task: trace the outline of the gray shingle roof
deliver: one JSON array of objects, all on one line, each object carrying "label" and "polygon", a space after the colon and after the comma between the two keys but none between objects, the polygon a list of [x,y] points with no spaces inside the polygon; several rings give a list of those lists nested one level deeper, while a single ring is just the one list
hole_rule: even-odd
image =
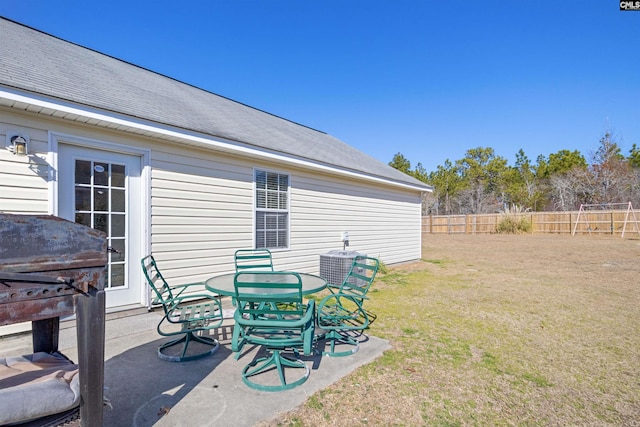
[{"label": "gray shingle roof", "polygon": [[131,64],[55,37],[0,17],[0,85],[23,90],[172,127],[231,140],[264,149],[367,174],[397,182],[428,188],[425,184],[400,172],[329,135]]}]

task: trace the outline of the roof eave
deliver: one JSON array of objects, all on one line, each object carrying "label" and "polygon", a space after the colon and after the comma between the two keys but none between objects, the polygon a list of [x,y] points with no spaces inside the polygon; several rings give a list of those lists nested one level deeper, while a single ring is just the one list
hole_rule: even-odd
[{"label": "roof eave", "polygon": [[434,189],[427,185],[411,184],[340,167],[333,165],[316,162],[284,153],[271,151],[241,142],[218,137],[214,135],[206,135],[174,127],[77,104],[5,86],[0,86],[0,104],[11,108],[120,131],[132,134],[145,136],[207,149],[212,149],[245,157],[264,159],[290,164],[300,167],[380,183],[413,191],[424,192],[430,192]]}]

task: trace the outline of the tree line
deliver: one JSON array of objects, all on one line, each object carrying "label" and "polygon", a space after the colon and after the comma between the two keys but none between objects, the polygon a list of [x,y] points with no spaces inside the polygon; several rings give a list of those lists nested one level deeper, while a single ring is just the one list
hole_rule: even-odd
[{"label": "tree line", "polygon": [[448,159],[434,171],[427,172],[420,162],[412,169],[410,161],[400,153],[395,154],[389,165],[432,186],[434,191],[424,195],[423,214],[441,215],[491,213],[508,210],[527,211],[562,211],[577,210],[583,204],[633,203],[634,208],[640,207],[640,148],[634,144],[625,157],[611,133],[606,132],[599,142],[596,150],[587,159],[579,151],[560,150],[547,156],[539,155],[535,162],[531,161],[522,149],[517,152],[515,164],[510,166],[505,158],[496,154],[491,147],[480,147],[467,150],[464,157],[453,162]]}]

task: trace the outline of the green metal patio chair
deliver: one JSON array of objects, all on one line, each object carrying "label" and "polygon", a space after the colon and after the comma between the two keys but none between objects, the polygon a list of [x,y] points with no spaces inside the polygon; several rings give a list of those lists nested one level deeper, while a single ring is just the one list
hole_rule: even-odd
[{"label": "green metal patio chair", "polygon": [[[331,348],[328,352],[324,350],[323,354],[335,357],[351,355],[359,350],[359,342],[355,334],[368,328],[370,321],[369,315],[363,306],[364,300],[368,299],[367,294],[370,287],[373,282],[379,267],[379,261],[375,258],[364,256],[355,256],[351,268],[340,287],[337,291],[330,289],[332,293],[324,298],[319,302],[317,315],[318,327],[326,332],[323,336]],[[345,351],[338,350],[345,347],[349,349]]]},{"label": "green metal patio chair", "polygon": [[[158,347],[158,358],[169,361],[186,361],[198,359],[215,353],[219,347],[218,341],[211,337],[197,334],[208,330],[218,328],[223,321],[221,300],[210,294],[204,293],[187,293],[200,283],[174,286],[169,285],[161,273],[153,256],[149,255],[141,260],[142,269],[149,285],[155,294],[154,302],[162,305],[165,314],[156,329],[161,336],[178,337]],[[207,350],[194,353],[187,350],[192,342],[203,344]],[[169,351],[172,347],[182,345],[181,352]]]},{"label": "green metal patio chair", "polygon": [[250,270],[273,271],[272,255],[269,249],[263,248],[256,249],[239,249],[235,251],[234,257],[236,272]]},{"label": "green metal patio chair", "polygon": [[[293,272],[237,272],[234,279],[235,295],[238,307],[234,315],[235,323],[232,339],[232,349],[236,353],[236,359],[240,358],[244,345],[249,344],[262,346],[269,352],[267,356],[257,358],[244,367],[242,373],[243,382],[249,387],[263,391],[279,391],[293,388],[307,381],[310,371],[304,361],[298,359],[300,349],[304,355],[312,354],[314,341],[315,319],[315,301],[303,304],[302,291],[302,281],[299,275]],[[289,358],[282,354],[290,349],[296,358]],[[301,376],[295,374],[299,369],[305,371]],[[295,375],[293,380],[288,379],[289,374]]]},{"label": "green metal patio chair", "polygon": [[[274,271],[271,250],[264,248],[259,248],[255,249],[239,249],[235,251],[234,258],[236,272],[251,270],[252,271]],[[234,307],[236,302],[234,297],[232,300]]]}]

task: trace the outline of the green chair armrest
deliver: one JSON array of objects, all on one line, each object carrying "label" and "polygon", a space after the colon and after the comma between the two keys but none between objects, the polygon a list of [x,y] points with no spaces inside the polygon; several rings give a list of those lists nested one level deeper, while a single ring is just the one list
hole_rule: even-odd
[{"label": "green chair armrest", "polygon": [[[339,293],[332,294],[325,297],[318,303],[318,314],[320,314],[324,306],[330,305],[332,306],[340,303],[340,299],[343,298],[349,300],[353,302],[361,308],[362,306],[362,300],[369,299],[367,296],[358,296],[348,293],[341,292]],[[331,304],[328,303],[332,300],[335,300],[335,302]]]},{"label": "green chair armrest", "polygon": [[[348,330],[357,330],[366,328],[369,324],[369,318],[362,305],[362,298],[347,294],[337,294],[327,296],[318,304],[317,317],[318,325],[322,328],[332,328]],[[339,299],[346,299],[353,303],[354,307],[345,307]],[[352,323],[358,319],[362,319],[362,324],[355,325]],[[330,301],[335,299],[335,302]]]},{"label": "green chair armrest", "polygon": [[293,319],[270,318],[265,318],[247,319],[243,317],[241,312],[238,309],[234,314],[234,319],[237,325],[256,327],[272,328],[274,329],[281,328],[285,329],[290,328],[297,328],[303,326],[314,319],[315,311],[315,301],[311,300],[307,305],[304,315],[298,319],[292,320]]},{"label": "green chair armrest", "polygon": [[[218,321],[216,327],[221,325],[223,321],[222,305],[219,299],[206,294],[195,294],[174,299],[173,304],[168,309],[164,317],[170,324],[187,324],[204,320],[211,321],[213,320]],[[198,315],[185,317],[178,314],[189,307],[195,310],[207,305],[211,306],[208,313],[204,314],[199,313]],[[208,330],[212,326],[207,326]]]}]

